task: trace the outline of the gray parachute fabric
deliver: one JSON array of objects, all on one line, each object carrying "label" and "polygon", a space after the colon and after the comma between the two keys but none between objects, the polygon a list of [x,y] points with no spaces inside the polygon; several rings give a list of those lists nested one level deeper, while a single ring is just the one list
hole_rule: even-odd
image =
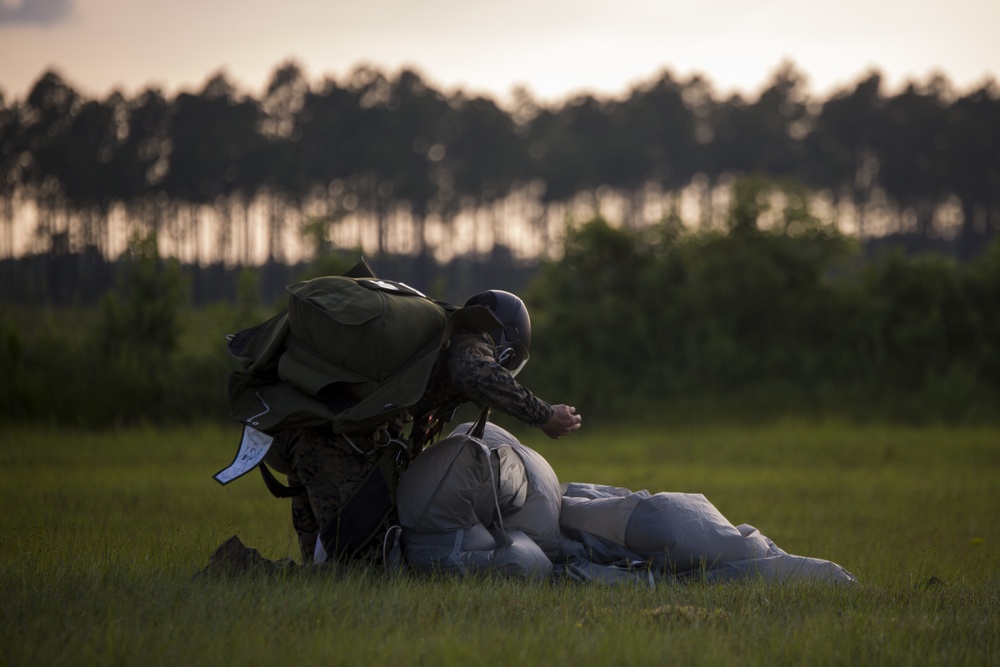
[{"label": "gray parachute fabric", "polygon": [[[523,445],[510,433],[492,423],[488,423],[481,439],[493,456],[498,458],[501,465],[498,480],[503,487],[518,490],[512,502],[500,505],[504,508],[502,515],[504,529],[524,532],[551,558],[557,557],[560,549],[561,535],[559,524],[562,494],[557,475],[547,461],[535,451]],[[459,426],[454,433],[463,433],[463,427]]]},{"label": "gray parachute fabric", "polygon": [[830,561],[787,554],[750,525],[733,526],[702,494],[634,492],[625,488],[579,483],[560,485],[556,475],[545,459],[496,425],[488,422],[481,438],[470,437],[471,425],[461,425],[447,438],[425,450],[402,476],[397,496],[404,559],[417,571],[465,574],[496,571],[536,578],[559,575],[579,580],[611,583],[693,579],[720,581],[760,578],[777,582],[808,580],[844,585],[856,581],[850,573]]},{"label": "gray parachute fabric", "polygon": [[576,483],[563,485],[561,527],[568,540],[565,546],[570,561],[587,559],[605,564],[620,562],[647,562],[658,574],[684,578],[701,578],[718,581],[759,577],[770,581],[819,580],[829,583],[853,583],[854,577],[840,566],[825,560],[789,555],[750,525],[733,526],[703,494],[632,491],[618,487]]},{"label": "gray parachute fabric", "polygon": [[649,561],[663,571],[682,572],[717,563],[761,557],[770,552],[766,540],[759,534],[744,536],[702,494],[633,492],[627,489],[589,484],[568,484],[563,487],[561,522],[562,531],[570,538],[584,544],[589,553],[603,553],[603,560],[612,560],[626,554],[630,559]]},{"label": "gray parachute fabric", "polygon": [[517,512],[526,500],[524,469],[505,456],[505,464],[501,466],[501,457],[482,440],[462,433],[454,434],[427,448],[414,460],[402,477],[397,492],[397,507],[402,531],[401,540],[405,559],[417,571],[431,573],[473,574],[493,571],[539,579],[547,578],[552,568],[550,560],[536,543],[521,530],[502,528],[502,517]]}]

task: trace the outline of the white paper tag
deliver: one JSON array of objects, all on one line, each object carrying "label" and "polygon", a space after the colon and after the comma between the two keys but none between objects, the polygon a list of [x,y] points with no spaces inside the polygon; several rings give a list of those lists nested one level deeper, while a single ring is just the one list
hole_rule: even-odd
[{"label": "white paper tag", "polygon": [[213,476],[220,484],[224,485],[254,469],[263,459],[273,441],[273,437],[268,435],[249,426],[244,426],[239,449],[232,463],[226,468],[220,471]]}]

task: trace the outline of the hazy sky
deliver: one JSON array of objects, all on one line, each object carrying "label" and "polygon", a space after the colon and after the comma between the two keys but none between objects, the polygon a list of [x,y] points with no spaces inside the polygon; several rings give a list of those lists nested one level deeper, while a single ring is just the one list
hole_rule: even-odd
[{"label": "hazy sky", "polygon": [[277,65],[294,58],[311,82],[327,75],[340,79],[361,63],[372,64],[390,75],[410,65],[441,91],[460,88],[504,101],[515,85],[523,85],[542,101],[556,101],[583,90],[616,95],[668,68],[680,78],[704,73],[719,94],[739,91],[751,95],[788,59],[807,75],[811,91],[821,95],[856,81],[872,67],[881,70],[892,88],[910,79],[924,81],[937,70],[963,91],[1000,75],[1000,0],[847,0],[816,2],[803,0],[515,0],[173,0],[0,0],[0,90],[8,100],[21,99],[44,71],[52,67],[85,96],[103,97],[115,87],[130,95],[152,85],[171,95],[180,90],[199,90],[210,76],[222,69],[243,90],[259,95]]}]

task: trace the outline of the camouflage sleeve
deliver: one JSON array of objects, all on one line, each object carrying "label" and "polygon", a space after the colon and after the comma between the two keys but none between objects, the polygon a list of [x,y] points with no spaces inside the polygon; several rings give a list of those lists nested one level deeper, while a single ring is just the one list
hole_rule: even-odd
[{"label": "camouflage sleeve", "polygon": [[496,362],[494,347],[486,336],[480,333],[459,331],[452,338],[447,361],[447,371],[454,387],[481,408],[489,407],[514,417],[531,426],[541,426],[552,417],[552,407],[517,382],[511,373]]}]

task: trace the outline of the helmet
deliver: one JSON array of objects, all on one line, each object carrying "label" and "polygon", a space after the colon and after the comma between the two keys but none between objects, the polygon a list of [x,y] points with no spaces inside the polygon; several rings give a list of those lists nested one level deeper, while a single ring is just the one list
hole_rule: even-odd
[{"label": "helmet", "polygon": [[529,314],[522,300],[514,294],[499,290],[489,290],[470,297],[464,306],[480,305],[487,307],[501,323],[502,327],[488,332],[496,348],[498,362],[515,376],[523,368],[529,357],[531,330]]}]

